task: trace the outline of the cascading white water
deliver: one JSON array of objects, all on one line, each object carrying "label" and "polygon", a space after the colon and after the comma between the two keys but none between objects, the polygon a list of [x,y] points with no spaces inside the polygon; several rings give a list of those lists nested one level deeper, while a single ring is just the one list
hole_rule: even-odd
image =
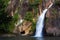
[{"label": "cascading white water", "polygon": [[42,37],[42,31],[44,24],[43,23],[45,14],[47,10],[46,8],[40,16],[39,16],[36,26],[36,33],[35,37]]},{"label": "cascading white water", "polygon": [[44,17],[49,8],[54,4],[52,2],[47,9],[43,10],[43,11],[39,17],[38,16],[38,20],[36,26],[36,33],[34,37],[43,37],[42,32],[42,30],[44,26]]}]

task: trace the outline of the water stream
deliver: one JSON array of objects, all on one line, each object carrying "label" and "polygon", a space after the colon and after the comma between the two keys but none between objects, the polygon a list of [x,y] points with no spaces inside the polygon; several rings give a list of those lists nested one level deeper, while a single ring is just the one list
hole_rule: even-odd
[{"label": "water stream", "polygon": [[44,21],[45,15],[49,8],[52,8],[50,7],[54,4],[52,2],[47,9],[44,9],[40,16],[39,15],[38,20],[36,26],[36,32],[34,37],[43,37],[42,31],[44,26]]}]

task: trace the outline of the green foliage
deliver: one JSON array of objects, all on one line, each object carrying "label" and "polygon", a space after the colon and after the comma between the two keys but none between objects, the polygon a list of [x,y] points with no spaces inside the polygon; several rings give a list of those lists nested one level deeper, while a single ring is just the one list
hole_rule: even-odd
[{"label": "green foliage", "polygon": [[38,8],[34,8],[34,16],[37,16],[38,10]]},{"label": "green foliage", "polygon": [[35,3],[41,4],[42,2],[42,0],[35,0]]},{"label": "green foliage", "polygon": [[48,18],[45,18],[45,22],[47,23],[48,22]]},{"label": "green foliage", "polygon": [[56,0],[55,3],[56,6],[59,6],[60,5],[60,1],[58,1]]},{"label": "green foliage", "polygon": [[6,32],[12,32],[13,31],[15,26],[14,25],[15,23],[18,19],[18,15],[16,14],[15,13],[14,18],[10,17],[7,17],[6,13],[5,16],[3,13],[1,17],[0,15],[0,30],[3,31],[4,30]]},{"label": "green foliage", "polygon": [[5,12],[6,7],[7,8],[9,0],[0,0],[0,33],[3,32],[12,32],[15,26],[14,25],[15,23],[18,19],[18,14],[15,14],[14,17],[7,17],[8,15],[9,14]]},{"label": "green foliage", "polygon": [[8,32],[12,32],[13,31],[15,27],[14,24],[15,24],[13,19],[12,21],[8,23]]},{"label": "green foliage", "polygon": [[52,13],[55,14],[57,13],[57,10],[56,9],[52,9]]},{"label": "green foliage", "polygon": [[1,15],[5,17],[2,17],[0,16],[1,17],[0,20],[1,18],[0,23],[0,30],[3,31],[4,30],[6,32],[10,31],[9,30],[9,26],[11,25],[9,25],[12,20],[12,18],[10,17],[6,17],[6,14],[5,16],[3,15]]},{"label": "green foliage", "polygon": [[27,12],[24,19],[28,21],[32,22],[33,16],[31,12]]},{"label": "green foliage", "polygon": [[30,31],[34,31],[36,28],[36,22],[32,22],[32,30]]},{"label": "green foliage", "polygon": [[5,2],[7,1],[1,0],[0,1],[0,30],[3,31],[1,30],[6,31],[8,27],[5,26],[7,26],[6,22],[7,24],[9,20],[7,22],[8,17],[7,19],[7,13],[5,13],[5,9],[7,4],[5,6]]},{"label": "green foliage", "polygon": [[8,6],[8,2],[11,0],[2,0],[4,1],[4,5],[7,7]]},{"label": "green foliage", "polygon": [[38,6],[38,4],[41,4],[42,2],[42,0],[34,0],[34,2],[29,4],[30,6],[30,7],[34,8]]},{"label": "green foliage", "polygon": [[15,24],[16,21],[17,23],[18,18],[18,14],[16,13],[15,12],[13,19]]}]

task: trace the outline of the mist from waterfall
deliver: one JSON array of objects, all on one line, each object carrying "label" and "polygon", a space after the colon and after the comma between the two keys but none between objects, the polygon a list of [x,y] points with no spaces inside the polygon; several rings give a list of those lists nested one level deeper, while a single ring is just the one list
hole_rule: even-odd
[{"label": "mist from waterfall", "polygon": [[48,10],[53,4],[52,2],[47,9],[43,10],[43,11],[39,17],[38,18],[36,26],[36,32],[34,37],[43,37],[42,31],[44,26],[44,21],[45,15]]}]

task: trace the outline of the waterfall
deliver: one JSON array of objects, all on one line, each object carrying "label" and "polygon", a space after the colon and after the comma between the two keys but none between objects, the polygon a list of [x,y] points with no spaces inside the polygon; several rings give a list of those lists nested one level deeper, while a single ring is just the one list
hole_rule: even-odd
[{"label": "waterfall", "polygon": [[38,18],[36,26],[36,32],[34,37],[43,37],[42,32],[42,30],[44,26],[44,21],[45,15],[48,10],[53,4],[52,2],[47,9],[43,10],[43,11],[39,17]]},{"label": "waterfall", "polygon": [[43,25],[44,19],[45,14],[47,10],[48,9],[45,9],[42,14],[38,17],[38,20],[36,26],[36,33],[35,37],[42,37],[42,31],[44,24]]}]

